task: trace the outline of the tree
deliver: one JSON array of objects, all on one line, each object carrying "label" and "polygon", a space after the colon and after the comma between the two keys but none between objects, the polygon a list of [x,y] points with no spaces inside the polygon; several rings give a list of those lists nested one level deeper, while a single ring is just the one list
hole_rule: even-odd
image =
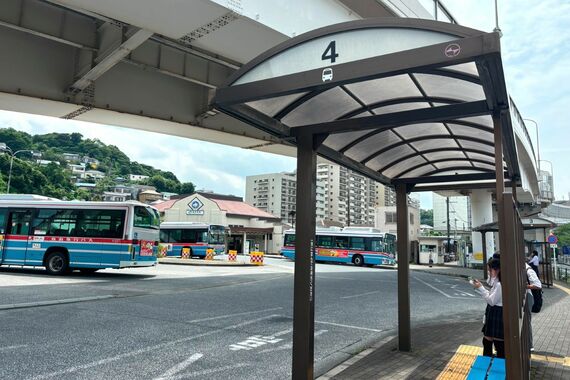
[{"label": "tree", "polygon": [[184,182],[186,183],[181,183],[179,189],[179,194],[191,194],[195,192],[195,185],[191,182]]},{"label": "tree", "polygon": [[433,210],[431,209],[421,209],[420,212],[420,224],[422,224],[429,225],[433,227]]}]

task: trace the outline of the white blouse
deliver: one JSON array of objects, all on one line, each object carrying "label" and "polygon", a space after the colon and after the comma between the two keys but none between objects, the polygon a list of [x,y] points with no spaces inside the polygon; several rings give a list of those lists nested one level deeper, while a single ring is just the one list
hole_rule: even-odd
[{"label": "white blouse", "polygon": [[488,290],[482,286],[476,289],[490,306],[502,306],[502,291],[501,282],[497,281],[494,281],[491,289]]}]

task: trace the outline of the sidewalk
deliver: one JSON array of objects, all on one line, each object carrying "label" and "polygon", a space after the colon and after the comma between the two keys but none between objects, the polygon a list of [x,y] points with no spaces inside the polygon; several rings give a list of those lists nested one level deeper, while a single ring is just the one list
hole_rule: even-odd
[{"label": "sidewalk", "polygon": [[[366,350],[333,369],[319,378],[320,380],[339,379],[465,379],[471,363],[482,350],[481,320],[468,315],[458,323],[456,319],[435,324],[412,326],[412,352],[397,352],[398,341],[396,336]],[[532,321],[535,351],[532,356],[531,379],[570,379],[570,289],[559,286],[544,289],[544,306],[540,313],[532,315]],[[453,267],[432,267],[411,265],[411,269],[446,275],[481,278],[481,270]]]}]

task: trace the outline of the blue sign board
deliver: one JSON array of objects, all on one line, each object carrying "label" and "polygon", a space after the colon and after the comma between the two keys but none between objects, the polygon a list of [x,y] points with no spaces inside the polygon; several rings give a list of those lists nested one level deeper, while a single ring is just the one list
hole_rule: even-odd
[{"label": "blue sign board", "polygon": [[549,235],[547,239],[548,243],[553,244],[557,244],[558,240],[558,239],[555,235],[551,234],[552,235]]}]

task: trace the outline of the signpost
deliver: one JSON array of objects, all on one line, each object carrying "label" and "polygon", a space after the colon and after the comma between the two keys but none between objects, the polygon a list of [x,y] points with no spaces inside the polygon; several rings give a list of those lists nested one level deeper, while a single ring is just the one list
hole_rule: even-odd
[{"label": "signpost", "polygon": [[557,265],[556,252],[556,251],[558,240],[557,236],[555,235],[551,232],[547,239],[547,241],[550,245],[553,251],[553,255],[554,273],[554,279],[558,279]]}]

